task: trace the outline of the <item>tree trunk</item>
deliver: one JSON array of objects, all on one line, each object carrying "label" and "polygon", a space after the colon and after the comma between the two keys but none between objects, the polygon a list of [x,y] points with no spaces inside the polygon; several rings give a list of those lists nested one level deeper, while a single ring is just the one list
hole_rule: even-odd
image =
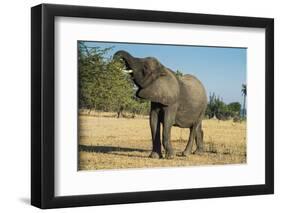
[{"label": "tree trunk", "polygon": [[118,111],[117,114],[117,118],[123,117],[123,107],[121,106]]},{"label": "tree trunk", "polygon": [[246,115],[245,102],[246,96],[244,94],[243,105],[243,112],[242,116],[245,117]]}]

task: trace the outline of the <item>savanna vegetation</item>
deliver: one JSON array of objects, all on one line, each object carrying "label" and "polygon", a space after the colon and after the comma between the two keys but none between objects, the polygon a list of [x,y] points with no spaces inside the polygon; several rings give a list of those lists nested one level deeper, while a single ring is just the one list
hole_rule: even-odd
[{"label": "savanna vegetation", "polygon": [[128,168],[149,168],[162,167],[185,166],[215,165],[232,164],[239,164],[246,163],[246,122],[221,121],[216,119],[207,119],[203,120],[204,141],[204,152],[201,154],[192,154],[187,157],[182,157],[180,153],[184,150],[189,134],[189,130],[176,127],[173,127],[171,133],[171,143],[176,153],[175,159],[156,159],[148,158],[152,144],[148,116],[136,116],[134,119],[122,118],[117,119],[115,113],[103,112],[98,112],[92,111],[90,116],[88,113],[81,112],[79,119],[80,126],[79,147],[79,170],[113,169]]},{"label": "savanna vegetation", "polygon": [[136,88],[131,80],[129,75],[124,74],[122,71],[123,65],[118,61],[105,57],[112,48],[103,49],[96,47],[89,48],[83,42],[79,42],[78,56],[79,70],[79,108],[84,109],[100,111],[109,112],[117,112],[116,117],[122,117],[125,112],[131,113],[133,118],[137,114],[149,114],[150,102],[140,99],[135,96]]},{"label": "savanna vegetation", "polygon": [[[246,163],[246,110],[245,108],[247,89],[245,84],[242,85],[241,91],[244,98],[243,107],[239,102],[225,103],[221,97],[214,93],[209,94],[208,105],[203,123],[205,152],[201,155],[191,155],[187,157],[176,156],[173,160],[155,159],[148,158],[151,148],[151,137],[148,118],[151,102],[137,98],[135,94],[137,89],[130,78],[130,76],[122,71],[124,65],[119,61],[113,60],[110,54],[114,47],[104,49],[96,47],[87,47],[84,42],[78,42],[79,93],[79,169],[83,170],[96,169],[134,168],[147,167],[175,166]],[[189,132],[187,129],[181,129],[173,126],[171,140],[176,152],[184,149]],[[174,73],[179,77],[183,75],[182,71],[178,70]]]}]

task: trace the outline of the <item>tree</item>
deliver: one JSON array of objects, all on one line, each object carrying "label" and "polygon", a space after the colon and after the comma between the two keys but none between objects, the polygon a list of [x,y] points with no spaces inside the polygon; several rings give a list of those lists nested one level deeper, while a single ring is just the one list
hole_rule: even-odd
[{"label": "tree", "polygon": [[[89,47],[83,42],[78,42],[78,58],[79,80],[79,107],[83,108],[107,111],[117,112],[117,117],[122,117],[124,110],[132,112],[133,108],[139,108],[143,107],[147,109],[149,106],[145,101],[145,104],[135,97],[135,90],[134,85],[129,75],[123,73],[122,68],[125,66],[118,60],[114,60],[111,58],[107,58],[108,54],[113,48],[102,49],[98,47]],[[148,110],[136,110],[136,112],[145,112]]]},{"label": "tree", "polygon": [[226,106],[224,102],[218,97],[214,94],[216,93],[213,93],[209,95],[209,101],[207,106],[206,115],[210,118],[214,117],[216,116],[217,118],[221,117],[224,112],[225,112]]},{"label": "tree", "polygon": [[232,115],[231,114],[232,118],[234,116],[239,116],[241,111],[241,104],[238,102],[231,102],[233,103],[229,103],[227,106],[228,110],[230,111]]},{"label": "tree", "polygon": [[241,104],[238,102],[233,102],[228,104],[224,103],[222,99],[218,96],[215,95],[215,93],[213,93],[209,95],[209,100],[205,114],[210,118],[216,117],[217,118],[220,120],[226,120],[236,116],[239,115],[241,108]]},{"label": "tree", "polygon": [[242,117],[246,117],[246,108],[245,107],[246,103],[247,89],[247,85],[246,84],[242,84],[242,89],[241,90],[243,98],[243,106],[242,113]]},{"label": "tree", "polygon": [[179,77],[183,76],[183,74],[180,70],[176,70],[175,75]]}]

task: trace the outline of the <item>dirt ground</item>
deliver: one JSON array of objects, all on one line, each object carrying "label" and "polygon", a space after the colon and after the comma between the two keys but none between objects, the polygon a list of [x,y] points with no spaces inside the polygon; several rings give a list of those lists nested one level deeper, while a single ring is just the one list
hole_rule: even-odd
[{"label": "dirt ground", "polygon": [[126,168],[136,168],[167,167],[205,165],[237,164],[246,163],[246,122],[238,123],[231,121],[203,120],[204,140],[204,153],[200,155],[196,154],[192,154],[187,157],[180,156],[186,145],[189,133],[189,129],[184,129],[173,127],[171,137],[172,146],[177,154],[174,159],[154,159],[148,158],[152,145],[148,117],[124,118],[115,118],[115,114],[105,113],[85,115],[79,115],[79,170],[115,169]]}]

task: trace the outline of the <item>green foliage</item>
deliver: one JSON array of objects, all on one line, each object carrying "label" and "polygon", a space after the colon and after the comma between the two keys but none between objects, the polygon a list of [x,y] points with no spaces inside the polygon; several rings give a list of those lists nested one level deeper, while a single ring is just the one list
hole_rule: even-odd
[{"label": "green foliage", "polygon": [[229,110],[234,113],[234,114],[239,115],[241,110],[241,104],[238,102],[234,102],[230,103],[227,105]]},{"label": "green foliage", "polygon": [[223,108],[225,108],[225,104],[221,101],[219,97],[216,97],[215,93],[209,95],[209,101],[207,106],[206,115],[210,118],[211,118],[218,115],[219,113],[219,112],[223,111]]},{"label": "green foliage", "polygon": [[215,95],[215,93],[211,93],[209,97],[209,101],[207,106],[206,113],[205,113],[207,117],[212,118],[215,116],[216,117],[221,120],[224,120],[232,118],[236,116],[239,116],[241,108],[241,104],[238,102],[233,102],[229,104],[225,104],[221,98]]},{"label": "green foliage", "polygon": [[246,84],[242,84],[242,88],[241,91],[243,96],[247,96],[247,85]]},{"label": "green foliage", "polygon": [[116,61],[111,58],[106,58],[106,54],[113,49],[111,48],[102,49],[98,47],[87,47],[83,42],[79,42],[78,45],[79,86],[79,107],[82,108],[92,109],[106,111],[122,112],[124,110],[139,114],[148,114],[149,105],[148,102],[139,99],[135,97],[135,92],[133,83],[130,78],[130,76],[122,72],[123,65],[120,61]]},{"label": "green foliage", "polygon": [[179,77],[183,76],[183,74],[180,70],[176,70],[175,75]]}]

